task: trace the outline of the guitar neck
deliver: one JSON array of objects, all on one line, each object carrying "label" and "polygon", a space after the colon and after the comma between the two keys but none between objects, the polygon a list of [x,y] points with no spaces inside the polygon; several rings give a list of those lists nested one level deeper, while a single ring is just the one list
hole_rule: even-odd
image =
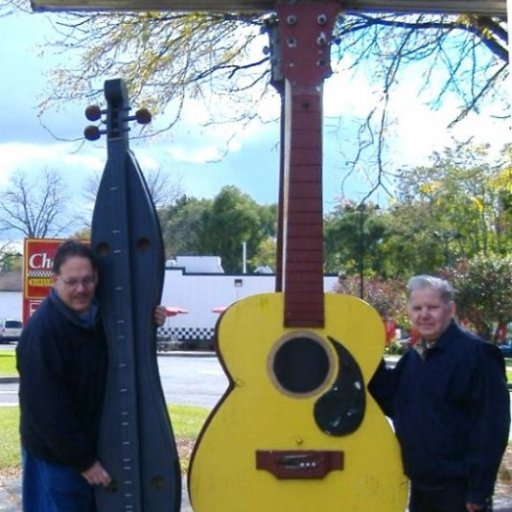
[{"label": "guitar neck", "polygon": [[281,93],[283,105],[281,181],[280,200],[283,204],[280,213],[279,233],[281,237],[278,246],[281,250],[279,274],[285,299],[284,327],[324,327],[323,264],[322,152],[322,94],[323,80],[330,75],[330,47],[335,19],[341,7],[339,3],[333,1],[321,2],[310,0],[302,0],[297,2],[279,2],[275,5],[278,16],[278,31],[271,32],[271,42],[277,56],[274,68],[275,82]]},{"label": "guitar neck", "polygon": [[324,323],[323,282],[323,235],[322,178],[322,96],[321,87],[317,86],[296,88],[291,82],[287,80],[284,94],[285,106],[284,170],[283,288],[285,297],[284,325],[291,327],[322,327]]}]

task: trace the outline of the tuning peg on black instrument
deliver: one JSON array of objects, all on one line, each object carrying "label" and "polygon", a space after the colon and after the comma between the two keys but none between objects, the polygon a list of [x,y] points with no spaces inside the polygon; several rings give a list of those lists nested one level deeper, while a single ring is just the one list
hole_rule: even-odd
[{"label": "tuning peg on black instrument", "polygon": [[152,116],[150,112],[145,108],[142,108],[137,110],[134,116],[131,116],[126,119],[129,120],[133,120],[137,121],[138,124],[144,124],[142,125],[148,124],[151,122]]},{"label": "tuning peg on black instrument", "polygon": [[101,135],[106,133],[106,131],[105,130],[101,130],[96,126],[94,126],[90,125],[85,128],[84,133],[85,138],[90,141],[94,141],[99,139]]},{"label": "tuning peg on black instrument", "polygon": [[86,118],[90,121],[96,121],[101,119],[101,115],[106,113],[106,111],[102,111],[99,107],[95,105],[91,105],[86,108],[85,113]]},{"label": "tuning peg on black instrument", "polygon": [[[91,125],[86,127],[84,131],[84,136],[87,140],[92,141],[98,140],[104,134],[108,134],[109,138],[114,135],[117,136],[124,132],[128,132],[129,128],[124,124],[128,121],[135,121],[140,124],[144,125],[150,123],[152,118],[151,114],[146,108],[142,108],[136,111],[135,115],[131,116],[126,115],[130,108],[123,108],[111,109],[110,114],[112,117],[109,122],[108,118],[109,112],[105,110],[101,110],[98,106],[93,105],[86,108],[85,112],[86,118],[90,121],[100,121],[100,123],[107,125],[107,129],[103,130],[96,126]],[[106,115],[108,120],[104,121],[101,120],[102,115]]]}]

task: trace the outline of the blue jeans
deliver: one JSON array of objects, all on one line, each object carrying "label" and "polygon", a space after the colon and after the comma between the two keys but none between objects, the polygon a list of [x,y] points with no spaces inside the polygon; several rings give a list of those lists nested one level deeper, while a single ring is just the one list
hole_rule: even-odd
[{"label": "blue jeans", "polygon": [[67,466],[47,462],[30,454],[23,450],[22,457],[23,472],[22,481],[22,499],[24,512],[96,512],[94,489],[77,471]]}]

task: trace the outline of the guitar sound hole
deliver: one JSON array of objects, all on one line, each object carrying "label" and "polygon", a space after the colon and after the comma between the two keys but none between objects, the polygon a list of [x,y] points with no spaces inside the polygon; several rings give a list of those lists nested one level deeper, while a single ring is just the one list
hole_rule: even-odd
[{"label": "guitar sound hole", "polygon": [[282,389],[290,393],[297,394],[308,394],[318,389],[326,380],[330,372],[330,365],[329,356],[325,349],[320,342],[313,338],[305,336],[299,336],[288,340],[281,344],[274,354],[272,366],[272,372],[277,382]]}]

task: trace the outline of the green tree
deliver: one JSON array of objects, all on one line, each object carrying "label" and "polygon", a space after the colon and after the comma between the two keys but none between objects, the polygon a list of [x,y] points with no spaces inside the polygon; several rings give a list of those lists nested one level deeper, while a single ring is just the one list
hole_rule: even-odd
[{"label": "green tree", "polygon": [[387,274],[386,261],[386,256],[382,249],[382,244],[387,235],[387,228],[380,210],[375,204],[356,204],[352,202],[342,203],[324,218],[324,249],[325,271],[329,273],[337,273],[342,271],[348,274],[362,273],[369,276],[377,274],[383,276]]},{"label": "green tree", "polygon": [[23,260],[22,259],[22,254],[18,252],[18,250],[9,243],[2,243],[0,246],[0,272],[21,272]]},{"label": "green tree", "polygon": [[249,196],[233,186],[225,186],[215,198],[211,209],[204,212],[200,243],[201,254],[212,254],[221,256],[223,267],[227,273],[238,273],[242,271],[242,264],[243,244],[246,244],[248,259],[258,251],[262,241],[275,234],[275,221],[270,221],[268,207],[261,207]]},{"label": "green tree", "polygon": [[442,250],[434,234],[435,229],[434,218],[431,205],[423,202],[414,201],[407,204],[397,202],[387,209],[386,217],[388,231],[382,246],[382,251],[386,255],[388,267],[387,275],[405,278],[415,273],[431,273],[444,264]]},{"label": "green tree", "polygon": [[[487,253],[506,253],[510,247],[510,238],[503,227],[510,225],[510,213],[505,212],[502,203],[503,194],[508,190],[509,185],[503,178],[503,173],[510,165],[504,151],[500,157],[493,157],[489,145],[476,145],[468,142],[458,144],[456,148],[433,154],[430,166],[402,170],[399,174],[397,185],[397,207],[405,218],[415,219],[411,227],[417,226],[417,230],[427,240],[441,249],[442,259],[436,258],[434,263],[451,264],[459,257],[469,257],[480,252]],[[424,246],[417,249],[425,250]]]},{"label": "green tree", "polygon": [[501,324],[506,325],[512,321],[512,257],[479,254],[470,259],[461,261],[455,266],[445,269],[442,273],[453,285],[456,290],[457,313],[459,318],[483,337],[490,340],[494,339],[496,325]]},{"label": "green tree", "polygon": [[505,146],[499,155],[493,154],[489,146],[464,142],[451,149],[433,154],[429,165],[399,170],[397,174],[396,197],[387,208],[376,210],[370,203],[363,212],[354,204],[346,201],[325,217],[325,259],[327,272],[338,272],[341,268],[348,274],[356,274],[360,265],[360,254],[364,256],[363,262],[364,276],[399,277],[406,279],[415,273],[437,273],[441,267],[453,265],[459,258],[469,258],[478,253],[505,255],[512,251],[512,170],[510,145]]},{"label": "green tree", "polygon": [[170,258],[180,255],[201,255],[201,235],[203,231],[204,218],[211,209],[214,201],[207,199],[201,199],[191,198],[184,195],[172,205],[159,210],[159,215],[161,223],[166,255]]},{"label": "green tree", "polygon": [[273,271],[271,272],[276,272],[276,255],[277,257],[276,248],[276,239],[272,237],[268,237],[262,241],[253,257],[248,260],[249,267],[257,271],[262,268],[267,268]]}]

